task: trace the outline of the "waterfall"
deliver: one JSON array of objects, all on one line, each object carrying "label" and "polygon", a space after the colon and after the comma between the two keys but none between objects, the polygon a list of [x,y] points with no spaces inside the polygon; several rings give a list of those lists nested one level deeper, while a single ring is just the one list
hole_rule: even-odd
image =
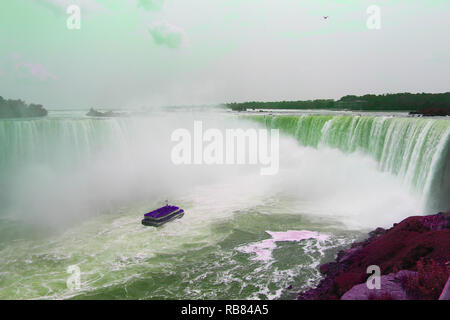
[{"label": "waterfall", "polygon": [[270,128],[278,128],[284,133],[292,136],[302,145],[316,148],[320,148],[324,146],[336,148],[346,153],[361,152],[374,158],[378,163],[380,170],[392,173],[400,178],[410,188],[424,197],[425,207],[429,211],[450,210],[450,121],[443,119],[361,116],[340,116],[306,115],[304,116],[252,116],[252,119],[261,122]]},{"label": "waterfall", "polygon": [[103,148],[112,144],[122,146],[126,145],[125,136],[128,128],[120,122],[113,119],[98,120],[94,119],[40,119],[36,120],[4,120],[0,122],[0,144],[1,148],[0,159],[0,172],[15,169],[31,163],[36,164],[41,162],[50,163],[55,166],[63,165],[67,167],[75,165],[80,165],[91,160],[94,153],[101,152]]},{"label": "waterfall", "polygon": [[[40,216],[52,212],[58,212],[58,208],[73,209],[73,215],[89,211],[77,206],[88,205],[97,208],[111,206],[118,202],[122,203],[136,195],[150,192],[157,184],[161,188],[161,177],[155,173],[157,167],[161,167],[161,163],[170,156],[169,149],[170,136],[160,124],[150,118],[114,118],[98,119],[82,117],[49,117],[44,119],[9,119],[0,121],[0,215],[11,210],[20,211],[41,211]],[[164,157],[154,157],[155,152],[164,153]]]},{"label": "waterfall", "polygon": [[[186,119],[164,117],[141,117],[96,119],[81,117],[50,117],[43,119],[12,119],[0,121],[0,202],[5,207],[9,200],[36,208],[51,197],[52,201],[66,197],[69,201],[75,201],[70,193],[85,197],[77,202],[96,202],[129,197],[140,192],[146,196],[148,192],[167,183],[166,193],[174,188],[168,181],[175,181],[178,174],[186,174],[186,168],[175,168],[169,163],[171,146],[170,135],[173,129],[185,126]],[[306,115],[302,116],[258,116],[250,117],[270,128],[277,128],[296,139],[300,145],[319,149],[325,147],[335,148],[347,153],[361,153],[369,156],[377,161],[379,170],[399,177],[404,184],[422,200],[427,212],[443,211],[450,209],[450,121],[442,119],[387,117]],[[214,117],[217,126],[223,119]],[[23,202],[34,197],[34,202]],[[244,125],[236,119],[236,125]]]}]

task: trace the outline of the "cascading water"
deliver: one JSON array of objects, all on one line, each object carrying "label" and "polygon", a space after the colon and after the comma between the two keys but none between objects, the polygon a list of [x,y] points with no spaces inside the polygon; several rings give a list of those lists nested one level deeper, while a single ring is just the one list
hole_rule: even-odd
[{"label": "cascading water", "polygon": [[336,148],[346,153],[359,152],[369,155],[378,162],[380,170],[389,172],[400,177],[402,181],[424,197],[426,211],[450,210],[450,121],[444,120],[392,117],[358,116],[341,116],[309,115],[307,116],[253,116],[252,119],[259,121],[271,128],[278,128],[283,132],[296,138],[301,145],[317,148],[324,146]]},{"label": "cascading water", "polygon": [[[260,176],[260,166],[176,166],[171,161],[171,133],[178,128],[193,129],[193,121],[202,119],[205,128],[255,128],[255,123],[221,112],[196,114],[163,112],[141,117],[94,119],[75,112],[64,115],[52,113],[45,119],[0,120],[0,298],[143,298],[174,299],[218,298],[227,299],[292,297],[284,289],[294,282],[303,287],[313,285],[321,276],[316,266],[333,258],[337,250],[353,241],[369,228],[386,227],[409,215],[418,214],[416,198],[391,174],[377,169],[377,162],[361,153],[368,153],[378,161],[381,169],[400,175],[419,191],[449,180],[437,174],[430,178],[428,171],[448,172],[445,161],[448,150],[448,127],[446,122],[410,119],[402,126],[403,119],[316,116],[296,117],[258,118],[293,135],[304,145],[318,148],[301,148],[293,138],[284,136],[280,140],[280,170],[276,176]],[[167,199],[185,209],[186,216],[159,229],[143,227],[140,223],[143,214]],[[66,286],[67,268],[74,265],[81,269],[81,289],[73,291]]]}]

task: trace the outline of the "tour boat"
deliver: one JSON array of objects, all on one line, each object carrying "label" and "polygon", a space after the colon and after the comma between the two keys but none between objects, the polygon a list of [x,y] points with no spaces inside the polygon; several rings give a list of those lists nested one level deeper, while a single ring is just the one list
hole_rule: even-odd
[{"label": "tour boat", "polygon": [[150,212],[146,213],[143,220],[142,219],[142,224],[146,226],[151,226],[158,227],[166,223],[175,219],[180,218],[184,215],[184,210],[179,208],[179,207],[166,204],[166,205]]}]

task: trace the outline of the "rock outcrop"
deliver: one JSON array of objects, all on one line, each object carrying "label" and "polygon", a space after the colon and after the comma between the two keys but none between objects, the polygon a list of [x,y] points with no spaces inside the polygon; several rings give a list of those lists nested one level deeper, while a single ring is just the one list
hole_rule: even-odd
[{"label": "rock outcrop", "polygon": [[[390,298],[394,299],[431,298],[439,298],[434,296],[436,290],[442,291],[449,273],[450,249],[450,212],[433,215],[409,217],[388,230],[379,228],[371,232],[367,240],[353,244],[350,248],[339,252],[336,261],[325,264],[320,267],[320,271],[325,274],[325,278],[321,281],[317,287],[299,294],[298,299],[314,300],[325,299],[349,299]],[[380,268],[382,279],[387,287],[383,295],[372,295],[364,289],[366,280],[371,275],[367,273],[367,267],[375,265]],[[430,285],[441,286],[441,288],[427,288],[427,280]],[[389,288],[394,291],[388,296]],[[420,293],[420,297],[412,296]]]},{"label": "rock outcrop", "polygon": [[101,112],[96,110],[93,108],[91,108],[87,114],[86,115],[86,116],[95,117],[116,117],[124,115],[120,113],[116,113],[112,111]]},{"label": "rock outcrop", "polygon": [[408,114],[410,115],[417,116],[449,116],[450,114],[450,109],[446,108],[427,108],[420,111],[413,111]]},{"label": "rock outcrop", "polygon": [[408,300],[408,293],[402,284],[404,277],[414,276],[418,273],[411,271],[403,270],[397,273],[393,273],[386,275],[380,277],[380,289],[369,289],[365,283],[360,284],[355,286],[351,289],[342,295],[341,300],[382,300],[386,299],[393,300]]}]

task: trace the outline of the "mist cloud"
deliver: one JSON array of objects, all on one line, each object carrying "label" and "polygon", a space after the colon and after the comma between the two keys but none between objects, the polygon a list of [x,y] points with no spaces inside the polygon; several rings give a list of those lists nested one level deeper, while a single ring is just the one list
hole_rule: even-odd
[{"label": "mist cloud", "polygon": [[185,41],[185,35],[184,31],[180,28],[176,26],[170,24],[166,22],[156,22],[149,26],[149,32],[152,37],[156,45],[166,46],[169,48],[179,48]]},{"label": "mist cloud", "polygon": [[80,7],[83,12],[87,14],[100,11],[106,9],[95,0],[44,0],[36,2],[46,7],[56,11],[60,13],[66,14],[67,8],[72,5],[76,5]]},{"label": "mist cloud", "polygon": [[142,8],[149,11],[157,11],[161,10],[164,4],[164,0],[138,0],[138,4],[137,2],[138,7]]},{"label": "mist cloud", "polygon": [[56,80],[56,76],[49,72],[45,66],[40,63],[35,63],[26,61],[22,58],[20,54],[15,53],[11,55],[12,61],[13,66],[16,74],[23,78],[29,78],[36,79],[41,81],[52,80]]}]

